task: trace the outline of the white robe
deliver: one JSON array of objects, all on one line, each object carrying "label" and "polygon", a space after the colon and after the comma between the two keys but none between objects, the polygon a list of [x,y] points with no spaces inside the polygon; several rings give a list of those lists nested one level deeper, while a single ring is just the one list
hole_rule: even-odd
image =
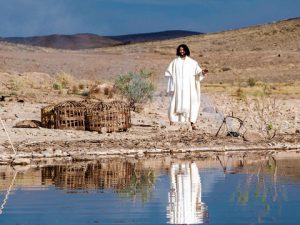
[{"label": "white robe", "polygon": [[187,56],[183,59],[180,57],[175,58],[170,64],[166,70],[165,75],[168,79],[167,93],[174,93],[171,98],[168,115],[170,121],[175,122],[191,122],[195,123],[197,119],[199,114],[200,104],[200,82],[204,77],[202,70],[197,62],[188,56]]},{"label": "white robe", "polygon": [[168,200],[167,213],[168,223],[173,224],[201,224],[207,221],[208,212],[207,207],[202,201],[201,188],[201,181],[198,169],[196,163],[186,163],[184,164],[172,164],[170,170],[170,176],[171,180],[170,185],[170,189],[168,195]]}]

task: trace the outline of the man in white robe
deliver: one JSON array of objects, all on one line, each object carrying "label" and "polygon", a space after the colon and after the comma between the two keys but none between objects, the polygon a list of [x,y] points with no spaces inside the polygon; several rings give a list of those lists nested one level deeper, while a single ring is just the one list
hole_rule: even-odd
[{"label": "man in white robe", "polygon": [[167,93],[171,96],[171,100],[168,114],[171,126],[175,122],[190,122],[192,126],[192,129],[196,129],[195,124],[197,120],[199,114],[200,104],[200,82],[205,76],[208,71],[206,70],[202,70],[199,65],[196,61],[189,57],[190,53],[188,47],[184,44],[178,46],[177,51],[177,57],[169,65],[165,73],[165,75],[168,79]]}]

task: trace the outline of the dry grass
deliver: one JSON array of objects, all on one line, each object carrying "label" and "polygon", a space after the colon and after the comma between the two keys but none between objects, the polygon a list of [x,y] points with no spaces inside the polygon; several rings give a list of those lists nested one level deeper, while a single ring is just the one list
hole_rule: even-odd
[{"label": "dry grass", "polygon": [[257,82],[256,85],[252,86],[247,86],[236,83],[232,84],[203,84],[202,87],[202,91],[205,92],[225,92],[230,94],[234,96],[243,97],[240,95],[251,96],[261,96],[266,94],[273,95],[300,95],[300,84],[299,82],[289,83],[269,83]]}]

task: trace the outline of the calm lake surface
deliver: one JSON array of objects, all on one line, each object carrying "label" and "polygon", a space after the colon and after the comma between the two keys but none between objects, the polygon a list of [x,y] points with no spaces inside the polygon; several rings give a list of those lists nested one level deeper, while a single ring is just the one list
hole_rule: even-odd
[{"label": "calm lake surface", "polygon": [[60,165],[33,167],[16,167],[0,166],[0,225],[70,225],[101,224],[217,224],[300,224],[300,159],[276,160],[272,157],[251,159],[243,159],[220,156],[213,159],[186,160],[167,158],[151,158],[146,160],[128,159],[105,159],[94,162],[76,163]]}]

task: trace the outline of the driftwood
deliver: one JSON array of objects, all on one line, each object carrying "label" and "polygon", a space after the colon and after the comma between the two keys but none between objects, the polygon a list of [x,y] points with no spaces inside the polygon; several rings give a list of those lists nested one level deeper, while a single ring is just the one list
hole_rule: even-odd
[{"label": "driftwood", "polygon": [[41,122],[36,120],[23,120],[17,123],[12,127],[16,128],[39,128],[41,126]]},{"label": "driftwood", "polygon": [[7,97],[11,97],[9,96],[0,95],[0,101],[5,101],[6,96]]}]

